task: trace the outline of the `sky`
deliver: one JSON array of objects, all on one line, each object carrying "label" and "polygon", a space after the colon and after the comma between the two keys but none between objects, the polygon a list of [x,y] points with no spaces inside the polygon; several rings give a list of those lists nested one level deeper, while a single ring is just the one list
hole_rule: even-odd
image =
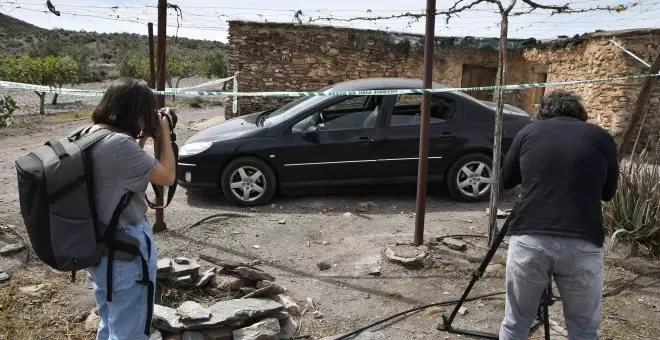
[{"label": "sky", "polygon": [[[176,10],[168,9],[167,25],[167,35],[227,42],[228,21],[235,20],[278,22],[294,23],[294,13],[302,11],[303,24],[313,24],[383,30],[408,33],[423,34],[425,28],[424,17],[418,21],[409,19],[356,21],[348,22],[336,20],[359,17],[380,17],[407,13],[422,13],[426,4],[425,0],[333,0],[329,1],[293,0],[250,0],[232,1],[210,0],[168,0],[181,8],[181,16],[177,17]],[[46,11],[46,0],[0,0],[0,12],[44,28],[60,28],[78,31],[147,33],[147,22],[157,23],[157,0],[50,0],[61,16]],[[530,14],[510,18],[509,37],[546,39],[564,35],[571,36],[599,30],[614,30],[634,28],[660,28],[660,0],[534,0],[545,5],[557,5],[569,3],[573,9],[591,8],[601,6],[640,3],[621,13],[598,12],[551,16],[547,10],[538,10]],[[494,5],[482,4],[446,22],[442,16],[436,19],[436,36],[499,37],[499,16]],[[446,9],[459,0],[437,0],[438,10]],[[517,9],[529,8],[518,0]],[[508,4],[512,0],[502,0]]]}]

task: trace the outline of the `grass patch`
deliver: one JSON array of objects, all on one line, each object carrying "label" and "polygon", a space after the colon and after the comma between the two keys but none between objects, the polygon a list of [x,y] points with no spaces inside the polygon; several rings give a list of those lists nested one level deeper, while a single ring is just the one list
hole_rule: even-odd
[{"label": "grass patch", "polygon": [[49,123],[60,123],[73,121],[83,119],[91,118],[93,110],[80,110],[75,112],[59,114],[51,115],[47,115],[44,120],[44,122]]}]

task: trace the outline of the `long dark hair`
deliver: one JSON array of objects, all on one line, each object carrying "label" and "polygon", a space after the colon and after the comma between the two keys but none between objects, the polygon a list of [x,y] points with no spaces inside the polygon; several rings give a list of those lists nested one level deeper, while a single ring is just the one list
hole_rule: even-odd
[{"label": "long dark hair", "polygon": [[142,129],[150,135],[156,137],[160,135],[160,126],[158,121],[156,97],[148,86],[146,82],[135,79],[130,79],[112,84],[106,91],[98,106],[95,109],[92,115],[92,120],[94,124],[106,124],[124,131],[129,134],[134,138],[138,138]]},{"label": "long dark hair", "polygon": [[581,102],[581,98],[575,93],[562,90],[557,90],[547,95],[542,99],[538,114],[536,116],[537,119],[542,120],[562,116],[576,118],[583,121],[588,121],[588,115]]}]

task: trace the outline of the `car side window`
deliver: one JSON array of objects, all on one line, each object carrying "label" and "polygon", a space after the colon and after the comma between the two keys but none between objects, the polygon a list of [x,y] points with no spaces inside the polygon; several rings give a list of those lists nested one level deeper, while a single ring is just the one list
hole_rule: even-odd
[{"label": "car side window", "polygon": [[[404,94],[402,95],[397,95],[395,105],[390,122],[389,126],[396,126],[419,125],[421,121],[421,112],[422,94]],[[445,96],[437,95],[431,96],[430,119],[430,124],[442,123],[450,120],[455,110],[455,101]]]},{"label": "car side window", "polygon": [[292,133],[297,133],[304,132],[312,126],[316,126],[319,131],[343,130],[369,128],[375,127],[382,100],[382,97],[376,96],[356,96],[347,98],[339,102],[318,110],[295,124],[292,128]]}]

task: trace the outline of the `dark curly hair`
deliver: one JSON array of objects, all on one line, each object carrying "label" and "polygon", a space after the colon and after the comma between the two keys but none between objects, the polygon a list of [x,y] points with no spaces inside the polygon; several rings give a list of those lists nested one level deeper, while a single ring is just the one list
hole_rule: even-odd
[{"label": "dark curly hair", "polygon": [[536,116],[537,120],[542,120],[562,116],[576,118],[583,121],[587,121],[588,115],[581,102],[581,98],[576,93],[561,90],[557,90],[547,95],[542,99],[539,110]]}]

